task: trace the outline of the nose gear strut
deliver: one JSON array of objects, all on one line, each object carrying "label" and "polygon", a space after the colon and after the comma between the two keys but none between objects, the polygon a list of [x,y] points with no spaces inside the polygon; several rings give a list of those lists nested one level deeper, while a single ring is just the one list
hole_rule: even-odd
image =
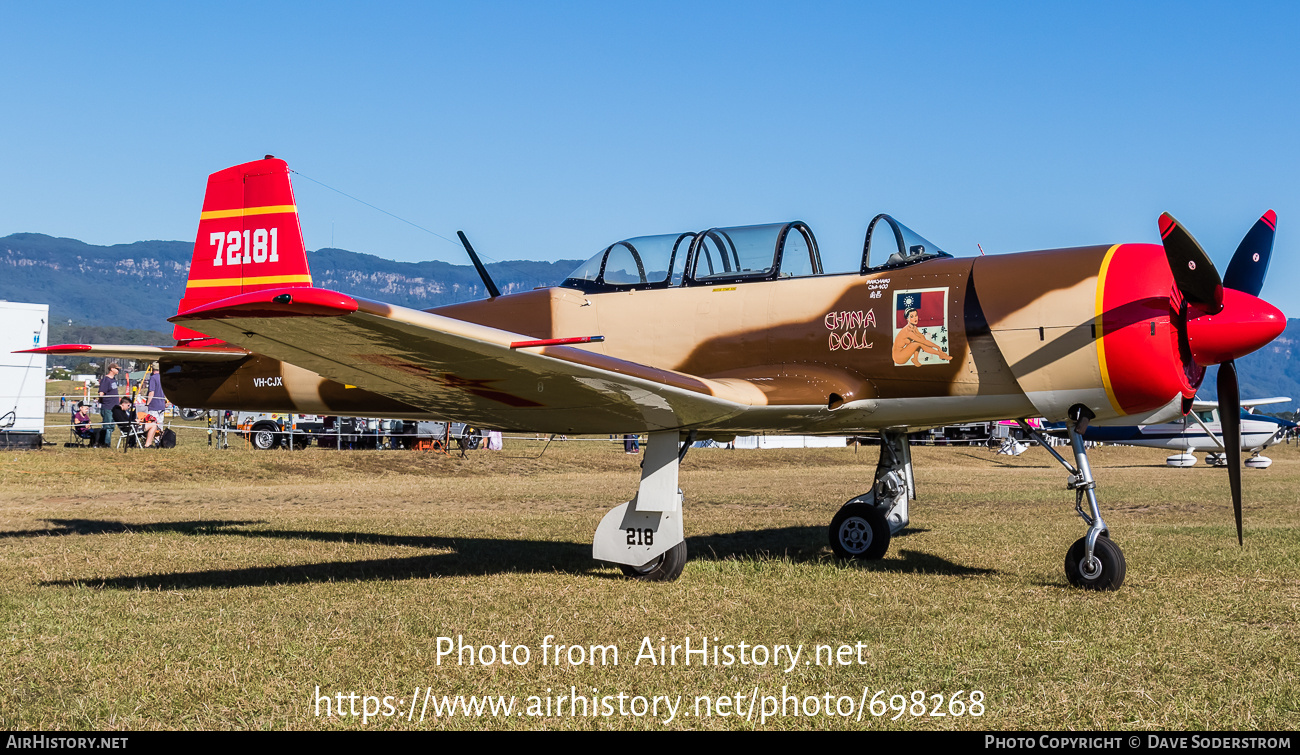
[{"label": "nose gear strut", "polygon": [[[1096,416],[1084,405],[1074,405],[1069,411],[1068,432],[1075,459],[1073,466],[1064,458],[1035,430],[1023,419],[1018,420],[1020,427],[1036,439],[1071,475],[1069,485],[1076,492],[1076,512],[1090,526],[1087,534],[1072,545],[1066,555],[1065,568],[1067,578],[1073,586],[1095,590],[1117,590],[1123,584],[1126,568],[1122,550],[1110,540],[1108,529],[1101,515],[1096,494],[1096,482],[1092,474],[1083,437],[1089,421]],[[1088,500],[1088,511],[1084,510],[1083,501]]]}]

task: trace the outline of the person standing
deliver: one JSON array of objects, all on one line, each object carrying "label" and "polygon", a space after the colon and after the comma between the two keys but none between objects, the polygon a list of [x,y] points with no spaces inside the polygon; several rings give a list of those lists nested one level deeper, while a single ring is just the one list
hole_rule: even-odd
[{"label": "person standing", "polygon": [[117,363],[109,363],[104,375],[100,380],[98,392],[100,399],[101,416],[102,420],[100,446],[105,447],[111,447],[111,440],[114,424],[112,409],[120,402],[119,388],[116,380],[119,370]]},{"label": "person standing", "polygon": [[150,368],[146,384],[146,399],[148,411],[162,418],[167,402],[161,385],[159,364],[155,361]]},{"label": "person standing", "polygon": [[155,440],[155,436],[162,432],[164,415],[167,402],[161,385],[159,364],[155,361],[150,367],[144,389],[147,414],[152,418],[146,426],[146,446],[153,447]]}]

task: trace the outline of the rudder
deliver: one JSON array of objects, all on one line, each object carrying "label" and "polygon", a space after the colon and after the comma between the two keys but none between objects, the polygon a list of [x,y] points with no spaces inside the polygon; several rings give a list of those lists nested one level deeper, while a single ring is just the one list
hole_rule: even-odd
[{"label": "rudder", "polygon": [[[270,157],[214,172],[209,177],[185,292],[178,308],[178,314],[201,304],[260,289],[306,286],[312,285],[303,238],[286,161]],[[180,341],[209,338],[203,334],[177,324],[173,336]]]}]

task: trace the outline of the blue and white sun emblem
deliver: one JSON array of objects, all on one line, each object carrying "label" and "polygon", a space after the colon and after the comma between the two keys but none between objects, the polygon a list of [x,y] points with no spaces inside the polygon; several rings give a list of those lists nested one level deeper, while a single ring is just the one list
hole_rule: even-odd
[{"label": "blue and white sun emblem", "polygon": [[911,296],[905,296],[904,299],[904,304],[906,308],[913,308],[915,299]]}]

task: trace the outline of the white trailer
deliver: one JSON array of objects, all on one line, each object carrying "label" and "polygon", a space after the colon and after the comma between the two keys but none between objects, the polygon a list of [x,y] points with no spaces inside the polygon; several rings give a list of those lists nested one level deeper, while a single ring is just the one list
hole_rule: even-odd
[{"label": "white trailer", "polygon": [[42,354],[17,354],[12,352],[48,345],[48,304],[34,304],[0,301],[0,448],[40,448],[44,431],[45,409],[46,356]]}]

